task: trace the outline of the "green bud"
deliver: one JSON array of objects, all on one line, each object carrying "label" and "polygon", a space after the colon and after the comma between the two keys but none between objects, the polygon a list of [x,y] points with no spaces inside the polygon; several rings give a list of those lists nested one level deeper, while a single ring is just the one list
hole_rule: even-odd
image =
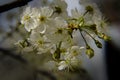
[{"label": "green bud", "polygon": [[98,37],[102,39],[103,39],[103,38],[105,34],[103,33],[98,33]]},{"label": "green bud", "polygon": [[111,40],[110,36],[105,35],[104,38],[105,41],[107,41]]},{"label": "green bud", "polygon": [[97,31],[96,24],[93,24],[89,26],[90,30],[92,30],[96,35]]},{"label": "green bud", "polygon": [[94,55],[94,50],[91,48],[90,47],[88,44],[86,47],[86,55],[90,58],[92,58]]},{"label": "green bud", "polygon": [[107,34],[102,33],[98,33],[98,37],[105,40],[106,41],[107,41],[111,40],[110,36],[105,35]]},{"label": "green bud", "polygon": [[95,40],[95,43],[98,48],[102,48],[102,44],[97,40]]},{"label": "green bud", "polygon": [[93,10],[95,10],[91,7],[93,6],[87,5],[89,6],[85,6],[87,7],[85,8],[87,12],[91,13],[92,14],[93,14]]},{"label": "green bud", "polygon": [[95,30],[96,30],[96,24],[92,24],[91,26],[90,24],[90,29]]}]

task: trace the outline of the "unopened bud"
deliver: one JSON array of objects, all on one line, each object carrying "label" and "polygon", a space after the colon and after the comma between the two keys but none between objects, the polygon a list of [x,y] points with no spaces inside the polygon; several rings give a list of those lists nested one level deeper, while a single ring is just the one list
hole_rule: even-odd
[{"label": "unopened bud", "polygon": [[93,14],[93,10],[95,10],[91,7],[93,6],[86,6],[86,11],[92,14]]},{"label": "unopened bud", "polygon": [[97,40],[95,40],[95,43],[98,48],[102,48],[102,44]]},{"label": "unopened bud", "polygon": [[90,46],[87,45],[86,48],[86,55],[90,58],[92,58],[94,55],[94,51],[91,47],[90,49]]},{"label": "unopened bud", "polygon": [[110,37],[103,33],[98,33],[98,37],[105,40],[105,41],[109,41],[110,39]]}]

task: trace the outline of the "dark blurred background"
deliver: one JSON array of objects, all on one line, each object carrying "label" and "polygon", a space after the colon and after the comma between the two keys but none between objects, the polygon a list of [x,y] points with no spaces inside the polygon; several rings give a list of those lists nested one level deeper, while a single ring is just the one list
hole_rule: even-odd
[{"label": "dark blurred background", "polygon": [[108,80],[120,80],[119,74],[120,70],[120,61],[119,63],[120,59],[120,0],[106,0],[103,7],[103,11],[105,15],[108,19],[110,21],[111,27],[110,25],[111,29],[111,31],[110,29],[112,36],[111,34],[112,40],[113,41],[107,42],[106,43],[106,60],[107,66]]},{"label": "dark blurred background", "polygon": [[106,60],[107,68],[108,80],[120,80],[119,74],[120,70],[120,0],[98,0],[100,1],[94,0],[98,4],[101,9],[101,10],[108,20],[109,21],[110,33],[111,39],[112,37],[111,41],[107,42],[105,42],[105,48]]}]

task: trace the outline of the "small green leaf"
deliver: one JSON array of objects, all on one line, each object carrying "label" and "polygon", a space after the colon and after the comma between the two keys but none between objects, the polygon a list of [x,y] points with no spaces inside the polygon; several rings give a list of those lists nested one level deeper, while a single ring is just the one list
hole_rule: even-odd
[{"label": "small green leaf", "polygon": [[62,42],[61,40],[57,46],[56,44],[56,48],[57,48],[53,55],[53,59],[57,60],[61,60],[60,59],[61,54],[60,56],[61,52],[60,48],[62,43]]},{"label": "small green leaf", "polygon": [[58,49],[54,52],[53,57],[53,59],[58,60],[60,59],[60,49]]}]

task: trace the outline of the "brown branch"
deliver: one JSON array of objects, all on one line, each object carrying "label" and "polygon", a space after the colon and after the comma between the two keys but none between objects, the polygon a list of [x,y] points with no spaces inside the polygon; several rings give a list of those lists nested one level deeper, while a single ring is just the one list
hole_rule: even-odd
[{"label": "brown branch", "polygon": [[33,0],[18,0],[13,2],[0,6],[0,13],[7,11],[14,8],[20,7],[25,5],[29,2]]}]

